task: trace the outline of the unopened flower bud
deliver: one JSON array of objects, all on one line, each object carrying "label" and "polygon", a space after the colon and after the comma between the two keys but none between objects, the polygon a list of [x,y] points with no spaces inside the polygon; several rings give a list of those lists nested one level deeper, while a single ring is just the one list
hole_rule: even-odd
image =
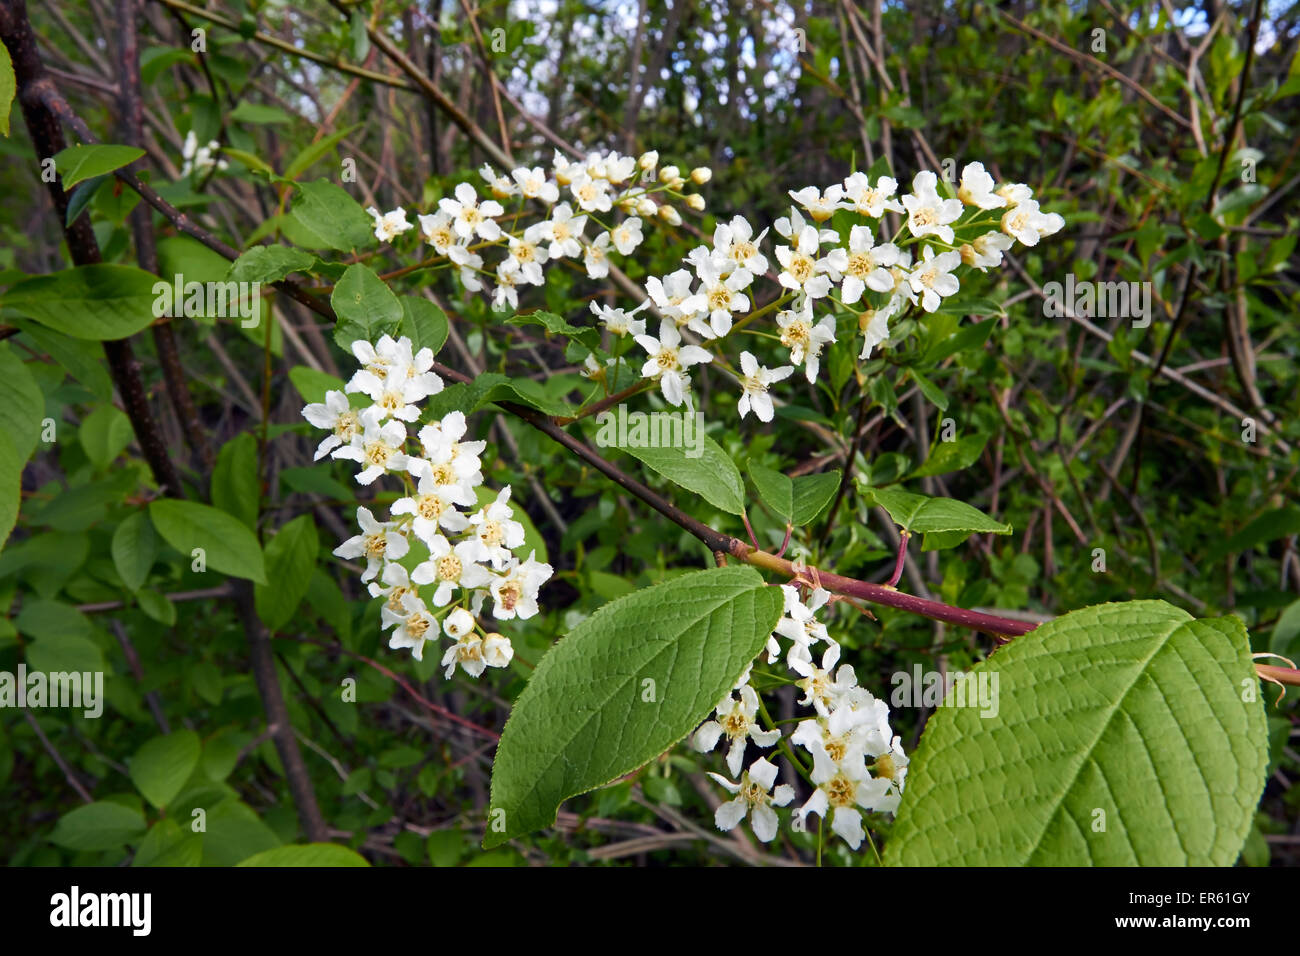
[{"label": "unopened flower bud", "polygon": [[706,204],[703,196],[698,194],[693,194],[686,197],[686,205],[691,209],[698,212],[705,209]]},{"label": "unopened flower bud", "polygon": [[637,211],[639,215],[648,218],[656,215],[658,208],[654,201],[645,196],[641,196],[637,201]]},{"label": "unopened flower bud", "polygon": [[709,182],[713,176],[710,167],[695,167],[691,172],[690,177],[693,182],[698,185],[702,185]]},{"label": "unopened flower bud", "polygon": [[680,215],[674,207],[665,204],[658,207],[657,214],[659,217],[671,226],[677,226],[681,224],[682,220]]},{"label": "unopened flower bud", "polygon": [[659,155],[657,151],[648,151],[641,155],[638,162],[639,167],[644,171],[651,171],[655,169],[659,160]]}]

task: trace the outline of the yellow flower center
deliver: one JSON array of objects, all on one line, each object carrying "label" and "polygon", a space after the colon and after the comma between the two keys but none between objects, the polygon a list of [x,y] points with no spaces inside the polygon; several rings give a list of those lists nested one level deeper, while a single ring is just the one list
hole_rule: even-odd
[{"label": "yellow flower center", "polygon": [[792,257],[787,269],[788,273],[801,285],[809,280],[815,274],[815,266],[813,262],[807,255],[797,254]]},{"label": "yellow flower center", "polygon": [[459,580],[463,569],[461,562],[455,554],[448,554],[439,559],[436,564],[436,573],[440,580],[455,582]]}]

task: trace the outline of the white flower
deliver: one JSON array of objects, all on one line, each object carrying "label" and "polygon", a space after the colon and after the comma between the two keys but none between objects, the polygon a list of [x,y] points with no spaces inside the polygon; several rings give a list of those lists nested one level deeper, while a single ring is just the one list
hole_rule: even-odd
[{"label": "white flower", "polygon": [[445,668],[444,677],[450,679],[459,663],[464,672],[474,677],[480,676],[487,667],[483,651],[483,641],[477,633],[470,631],[460,637],[457,643],[448,648],[441,661]]},{"label": "white flower", "polygon": [[360,580],[365,582],[375,579],[385,561],[397,561],[409,551],[409,542],[397,529],[397,524],[392,522],[384,523],[376,521],[371,511],[363,506],[357,509],[357,519],[362,533],[348,539],[333,551],[334,555],[346,559],[367,558],[367,567]]},{"label": "white flower", "polygon": [[[752,275],[745,269],[738,269],[725,276],[721,273],[719,261],[711,258],[702,258],[696,263],[702,286],[697,292],[698,300],[683,304],[683,312],[706,313],[710,324],[708,330],[710,337],[726,335],[732,327],[732,312],[744,312],[749,310],[749,299],[741,291],[752,282]],[[700,329],[702,335],[707,333]]]},{"label": "white flower", "polygon": [[584,245],[584,262],[589,278],[603,278],[609,275],[608,247],[610,243],[610,236],[608,232],[600,234],[593,242]]},{"label": "white flower", "polygon": [[739,783],[733,783],[715,773],[709,774],[730,793],[736,794],[735,799],[720,805],[715,813],[715,825],[723,832],[731,830],[749,814],[756,838],[764,842],[771,842],[777,834],[779,821],[772,806],[786,806],[794,799],[795,791],[789,784],[782,784],[771,790],[777,775],[777,766],[763,758],[758,758],[741,777]]},{"label": "white flower", "polygon": [[962,246],[960,251],[963,263],[984,272],[987,268],[1001,266],[1003,253],[1011,248],[1013,241],[1010,237],[1000,232],[989,232]]},{"label": "white flower", "polygon": [[493,309],[497,311],[518,310],[518,292],[517,285],[521,277],[518,266],[504,260],[497,268],[497,284],[493,293]]},{"label": "white flower", "polygon": [[[402,600],[404,595],[415,590],[405,568],[394,560],[384,564],[379,580],[382,584],[372,580],[367,586],[368,591],[372,597],[382,597],[386,598],[385,607],[390,611],[401,612],[403,607]],[[387,629],[393,622],[385,619],[382,624],[382,629]]]},{"label": "white flower", "polygon": [[574,216],[572,209],[568,203],[561,203],[553,209],[551,219],[543,224],[545,228],[542,234],[550,243],[548,251],[551,258],[568,257],[577,257],[583,253],[582,235],[587,221],[586,215]]},{"label": "white flower", "polygon": [[700,304],[700,300],[695,298],[692,290],[693,276],[688,270],[681,269],[663,278],[651,277],[646,280],[646,288],[651,301],[664,318],[671,319],[677,325],[683,325],[690,321],[697,313],[686,309],[687,302],[693,307]]},{"label": "white flower", "polygon": [[845,305],[851,305],[859,301],[866,288],[880,293],[891,291],[894,285],[893,278],[887,267],[894,265],[899,261],[900,251],[892,242],[875,246],[872,228],[865,226],[853,226],[850,232],[849,250],[835,249],[828,257],[831,266],[838,272],[843,273],[842,300]]},{"label": "white flower", "polygon": [[825,818],[829,812],[832,831],[845,840],[852,849],[857,850],[865,836],[860,808],[873,809],[889,795],[890,781],[873,779],[861,758],[838,764],[829,758],[824,750],[813,750],[814,765],[810,778],[818,786],[812,796],[795,814],[804,819],[810,813],[815,813]]},{"label": "white flower", "polygon": [[408,591],[400,599],[401,611],[394,611],[386,604],[381,610],[381,618],[387,622],[387,626],[398,625],[390,637],[389,646],[393,649],[410,648],[413,656],[416,660],[422,660],[423,649],[429,627],[436,627],[423,601],[415,594]]},{"label": "white flower", "polygon": [[493,218],[504,214],[504,209],[498,201],[488,200],[481,203],[474,187],[468,183],[459,183],[454,190],[455,199],[443,198],[439,200],[439,208],[452,218],[454,231],[463,240],[469,240],[475,235],[492,242],[501,236],[500,228]]},{"label": "white flower", "polygon": [[594,178],[588,175],[584,175],[570,183],[570,191],[579,207],[586,212],[608,212],[612,207],[612,202],[608,192],[609,185],[607,181],[601,178]]},{"label": "white flower", "polygon": [[604,164],[604,178],[614,185],[621,184],[629,179],[634,173],[636,169],[636,158],[629,156],[621,156],[616,152],[611,152],[606,158]]},{"label": "white flower", "polygon": [[644,304],[629,312],[621,308],[615,308],[599,304],[594,301],[590,303],[590,310],[604,325],[613,334],[621,337],[630,334],[634,336],[645,334],[645,320],[635,319],[632,317],[643,308]]},{"label": "white flower", "polygon": [[524,543],[525,531],[521,523],[512,519],[513,511],[508,504],[511,492],[510,486],[506,486],[499,491],[496,499],[472,515],[468,520],[474,531],[474,539],[479,545],[477,561],[488,560],[497,570],[501,569],[510,558],[510,552]]},{"label": "white flower", "polygon": [[553,571],[550,565],[535,561],[535,552],[530,552],[529,558],[522,562],[512,557],[500,576],[491,579],[490,590],[494,603],[493,614],[497,619],[506,620],[514,618],[527,619],[538,613],[537,595],[541,585],[551,578]]},{"label": "white flower", "polygon": [[480,169],[480,174],[487,183],[495,199],[502,200],[517,195],[519,191],[509,176],[505,175],[498,176],[489,164],[485,163]]},{"label": "white flower", "polygon": [[1024,184],[1017,184],[1008,183],[997,188],[996,194],[1005,199],[1010,206],[1014,206],[1031,199],[1033,195],[1032,189]]},{"label": "white flower", "polygon": [[975,206],[985,210],[1007,206],[1007,199],[994,193],[994,181],[981,162],[975,162],[964,167],[957,196],[962,203]]},{"label": "white flower", "polygon": [[805,209],[815,221],[822,222],[830,218],[839,205],[844,193],[843,186],[836,184],[826,188],[825,192],[820,192],[814,187],[809,186],[797,191],[790,191],[789,195]]},{"label": "white flower", "polygon": [[889,319],[900,311],[906,299],[896,294],[886,305],[878,309],[868,310],[859,317],[859,323],[864,335],[864,345],[859,357],[861,361],[869,358],[875,347],[888,339],[890,333],[888,325]]},{"label": "white flower", "polygon": [[939,306],[943,297],[951,296],[959,290],[959,281],[950,273],[961,264],[961,254],[956,251],[946,251],[935,257],[931,248],[926,246],[923,252],[923,257],[909,275],[909,282],[913,292],[921,297],[921,306],[927,312],[934,312]]},{"label": "white flower", "polygon": [[[774,224],[775,231],[780,235],[794,244],[808,225],[797,209],[791,208],[789,217],[779,217]],[[838,234],[832,229],[820,229],[817,234],[819,244],[832,243],[838,241]]]},{"label": "white flower", "polygon": [[897,180],[888,176],[879,176],[875,188],[871,187],[867,174],[860,172],[855,172],[845,179],[845,196],[851,201],[842,204],[841,208],[852,209],[860,214],[879,219],[887,209],[900,214],[906,210],[894,197],[898,186]]},{"label": "white flower", "polygon": [[835,341],[835,320],[833,316],[826,316],[814,326],[812,322],[812,302],[805,297],[801,308],[778,311],[776,322],[781,331],[781,343],[791,350],[790,360],[793,365],[797,366],[806,361],[805,372],[808,382],[815,382],[820,366],[820,352],[825,345]]},{"label": "white flower", "polygon": [[474,560],[477,550],[473,541],[463,541],[453,546],[441,535],[433,535],[425,542],[430,553],[429,559],[416,566],[411,575],[411,580],[418,585],[437,583],[433,604],[439,608],[449,604],[456,587],[469,591],[487,585],[491,579],[490,572]]},{"label": "white flower", "polygon": [[524,282],[534,285],[544,285],[544,280],[542,266],[549,260],[548,248],[542,245],[548,238],[543,223],[536,223],[525,230],[522,237],[508,236],[509,257],[503,261],[507,264],[513,263],[517,268]]},{"label": "white flower", "polygon": [[558,199],[558,186],[553,182],[549,181],[542,167],[535,167],[531,169],[521,167],[512,171],[512,177],[518,185],[520,193],[527,199],[538,199],[547,204],[554,204]]},{"label": "white flower", "polygon": [[183,164],[179,174],[183,177],[189,176],[192,172],[205,173],[214,168],[220,171],[228,168],[228,162],[224,159],[213,160],[212,156],[220,150],[220,141],[212,140],[202,147],[199,146],[195,132],[191,129],[187,134],[182,149]]},{"label": "white flower", "polygon": [[456,640],[474,631],[474,618],[467,610],[459,607],[450,612],[443,623],[443,631],[446,636]]},{"label": "white flower", "polygon": [[491,632],[486,635],[483,642],[483,658],[487,666],[501,668],[507,667],[514,655],[514,651],[510,639],[506,636],[496,632]]},{"label": "white flower", "polygon": [[356,477],[359,484],[368,485],[385,472],[408,471],[410,458],[402,451],[407,437],[406,428],[400,421],[389,421],[381,426],[378,408],[372,406],[361,414],[362,434],[354,437],[350,445],[341,447],[334,452],[334,457],[356,461],[366,466]]},{"label": "white flower", "polygon": [[783,615],[767,645],[768,663],[773,663],[779,652],[779,645],[774,638],[778,634],[794,642],[789,652],[791,657],[798,657],[806,661],[811,660],[810,646],[820,640],[830,641],[826,627],[816,619],[816,612],[829,603],[830,593],[824,589],[818,588],[812,591],[807,606],[800,599],[798,589],[791,585],[782,585],[784,600],[784,610]]},{"label": "white flower", "polygon": [[729,269],[742,269],[753,275],[762,275],[767,271],[768,263],[765,257],[759,251],[759,245],[768,232],[765,228],[755,239],[752,225],[742,216],[736,215],[729,223],[718,225],[714,232],[713,245],[718,255],[729,262]]},{"label": "white flower", "polygon": [[611,235],[614,246],[621,255],[628,256],[643,242],[642,227],[642,222],[639,217],[633,216],[626,219],[612,230]]},{"label": "white flower", "polygon": [[799,703],[803,705],[812,704],[820,715],[829,716],[831,705],[844,693],[856,686],[856,679],[852,665],[843,665],[832,675],[832,670],[840,658],[840,645],[827,638],[829,645],[823,655],[821,668],[796,653],[791,653],[787,659],[788,666],[802,677],[795,684],[805,692],[805,696]]},{"label": "white flower", "polygon": [[731,745],[726,760],[729,771],[734,776],[740,772],[747,743],[751,738],[758,747],[771,747],[781,737],[780,731],[775,729],[766,731],[760,729],[756,721],[759,705],[759,697],[752,687],[747,685],[740,688],[739,700],[729,694],[716,706],[716,718],[705,722],[695,732],[693,744],[699,752],[706,753],[711,752],[724,734]]},{"label": "white flower", "polygon": [[465,499],[458,495],[454,486],[439,484],[430,471],[419,478],[416,494],[398,499],[391,507],[392,515],[413,515],[412,529],[417,538],[426,543],[438,535],[440,529],[452,532],[461,532],[469,527],[469,520],[456,509],[456,503]]},{"label": "white flower", "polygon": [[831,265],[827,259],[818,257],[821,239],[818,229],[805,225],[794,240],[794,247],[778,246],[775,251],[778,260],[783,268],[778,278],[781,285],[796,292],[802,292],[814,300],[826,296],[831,288],[831,279],[826,273],[830,271]]},{"label": "white flower", "polygon": [[456,245],[456,235],[453,225],[453,217],[441,211],[432,215],[426,215],[422,214],[417,216],[422,236],[440,255],[448,255],[452,247]]},{"label": "white flower", "polygon": [[399,207],[392,211],[382,214],[373,206],[366,209],[375,221],[374,234],[381,241],[391,242],[395,237],[415,227],[407,221],[404,209]]},{"label": "white flower", "polygon": [[483,483],[480,456],[487,446],[485,441],[461,441],[467,431],[467,421],[464,413],[458,410],[449,413],[439,422],[427,425],[420,429],[418,436],[430,472],[440,485],[459,485],[463,490],[461,504],[474,504],[472,488]]},{"label": "white flower", "polygon": [[462,245],[455,245],[448,250],[448,258],[459,267],[459,279],[468,291],[477,292],[482,289],[482,283],[478,275],[483,266],[483,258]]},{"label": "white flower", "polygon": [[674,406],[681,406],[686,397],[686,389],[689,384],[689,377],[684,370],[693,365],[711,362],[712,355],[697,346],[689,345],[680,347],[681,337],[673,320],[666,319],[661,322],[658,340],[646,334],[635,335],[635,341],[650,354],[642,369],[642,377],[657,379],[666,400]]},{"label": "white flower", "polygon": [[957,199],[942,199],[936,191],[937,178],[934,172],[926,170],[917,173],[913,181],[913,194],[903,195],[902,200],[908,214],[908,227],[912,234],[917,237],[934,236],[946,243],[952,243],[954,238],[953,230],[949,224],[959,218],[963,210],[962,202]]},{"label": "white flower", "polygon": [[332,433],[323,440],[315,452],[314,460],[319,460],[332,450],[342,445],[350,444],[361,428],[358,413],[351,407],[347,397],[343,392],[332,390],[326,392],[325,403],[313,403],[305,406],[302,414],[311,424],[319,428],[330,429]]},{"label": "white flower", "polygon": [[743,350],[740,357],[741,370],[743,374],[741,382],[742,393],[738,402],[739,415],[743,418],[752,409],[761,422],[771,422],[774,416],[774,406],[768,391],[769,386],[790,376],[794,371],[793,366],[783,366],[772,370],[759,365],[752,353]]}]

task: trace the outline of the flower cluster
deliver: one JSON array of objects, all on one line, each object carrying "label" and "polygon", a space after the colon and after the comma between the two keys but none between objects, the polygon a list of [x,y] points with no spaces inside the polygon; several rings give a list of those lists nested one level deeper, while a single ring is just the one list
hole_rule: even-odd
[{"label": "flower cluster", "polygon": [[[456,410],[410,434],[420,418],[419,403],[444,388],[428,348],[415,351],[410,339],[382,336],[376,344],[355,340],[351,349],[361,366],[342,391],[328,391],[324,402],[306,405],[302,414],[311,424],[330,431],[314,455],[357,462],[357,481],[365,486],[388,474],[399,476],[407,493],[391,505],[389,520],[380,522],[368,508],[358,507],[359,533],[334,550],[335,556],[366,560],[361,579],[373,597],[383,597],[382,628],[391,629],[390,648],[409,648],[420,661],[426,640],[441,632],[453,642],[441,658],[449,678],[458,666],[473,677],[490,667],[506,667],[514,655],[509,637],[485,630],[477,621],[489,596],[496,620],[527,619],[538,613],[538,589],[553,574],[550,565],[536,561],[534,551],[523,561],[514,553],[524,545],[525,529],[513,516],[508,485],[492,499],[481,499],[476,490],[484,483],[480,460],[487,443],[463,440],[467,429],[465,414]],[[361,395],[371,403],[359,409],[352,406],[347,394]]]},{"label": "flower cluster", "polygon": [[[683,221],[674,200],[697,212],[705,208],[702,195],[682,193],[688,180],[698,186],[712,178],[707,166],[692,170],[687,178],[675,165],[660,168],[658,152],[646,152],[639,157],[594,153],[575,163],[556,151],[549,171],[540,167],[520,167],[501,175],[486,163],[479,172],[491,197],[486,199],[472,182],[457,183],[451,196],[440,199],[435,212],[417,215],[413,224],[402,207],[383,213],[370,206],[376,238],[388,243],[418,226],[420,238],[432,248],[441,265],[453,267],[467,291],[484,292],[484,276],[491,284],[494,309],[518,309],[520,287],[545,285],[543,266],[580,258],[590,279],[608,277],[611,251],[628,257],[644,242],[643,223],[655,219],[676,226]],[[483,256],[493,250],[501,257],[491,266]]]},{"label": "flower cluster", "polygon": [[[898,195],[898,181],[885,175],[872,181],[860,171],[822,190],[812,186],[789,193],[798,206],[775,222],[774,231],[784,242],[773,247],[776,273],[771,305],[754,310],[750,289],[771,265],[762,245],[766,236],[740,215],[717,226],[710,244],[697,246],[683,260],[687,267],[646,282],[648,301],[663,319],[658,339],[640,334],[635,339],[649,354],[641,375],[656,380],[669,404],[690,406],[688,367],[714,360],[707,350],[694,346],[678,347],[685,329],[711,346],[774,307],[778,339],[789,352],[789,365],[767,370],[749,353],[741,352],[739,412],[742,418],[751,411],[764,423],[774,416],[768,388],[802,366],[808,382],[816,382],[823,348],[836,340],[835,311],[855,314],[863,339],[860,360],[889,338],[889,321],[911,307],[932,313],[961,287],[956,273],[963,267],[985,271],[1000,264],[1015,240],[1029,247],[1064,227],[1061,215],[1042,212],[1025,184],[996,185],[980,162],[965,166],[954,198],[941,195],[937,174],[924,170],[914,177],[911,194]],[[886,212],[898,214],[902,224],[890,239],[880,229]],[[852,215],[838,230],[827,226],[840,210]]]},{"label": "flower cluster", "polygon": [[183,162],[180,172],[181,177],[189,177],[192,173],[205,174],[214,168],[219,172],[229,167],[226,159],[214,158],[221,148],[219,141],[211,140],[205,145],[200,146],[194,131],[190,130],[187,134],[182,147],[182,156]]},{"label": "flower cluster", "polygon": [[[804,696],[798,702],[813,712],[797,723],[788,743],[805,749],[812,766],[805,770],[807,759],[797,762],[813,791],[808,801],[793,811],[800,829],[805,829],[808,813],[829,819],[832,831],[857,850],[864,838],[862,811],[893,812],[899,803],[909,761],[889,726],[887,705],[858,684],[852,665],[838,665],[841,649],[815,614],[830,602],[829,592],[813,587],[805,604],[798,587],[784,584],[785,613],[768,642],[765,661],[770,665],[781,659],[781,637],[789,642],[783,659]],[[750,685],[751,667],[733,690],[717,706],[715,716],[696,731],[692,742],[699,752],[711,752],[723,737],[728,742],[727,767],[737,784],[716,773],[709,774],[735,796],[716,810],[715,823],[722,831],[730,830],[748,814],[757,837],[768,843],[777,833],[776,808],[792,803],[796,793],[790,785],[774,786],[777,770],[765,757],[757,759],[742,773],[747,744],[769,749],[782,740],[781,730],[760,725],[760,698]],[[819,642],[825,645],[819,667],[812,652]]]}]

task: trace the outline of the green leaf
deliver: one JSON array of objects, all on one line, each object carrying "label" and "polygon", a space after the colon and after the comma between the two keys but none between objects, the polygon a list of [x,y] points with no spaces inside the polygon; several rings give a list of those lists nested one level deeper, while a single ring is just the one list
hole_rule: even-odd
[{"label": "green leaf", "polygon": [[932,497],[904,492],[893,488],[876,488],[862,487],[862,493],[869,502],[883,507],[902,529],[911,533],[951,532],[958,531],[981,533],[1010,534],[1012,530],[1010,525],[997,522],[971,506],[951,498]]},{"label": "green leaf", "polygon": [[682,739],[703,721],[761,649],[782,614],[781,589],[767,586],[752,567],[723,567],[691,573],[613,601],[582,622],[545,655],[511,711],[494,762],[485,849],[552,824],[561,801],[610,782],[646,763]]},{"label": "green leaf", "polygon": [[105,365],[102,348],[94,342],[68,336],[38,323],[22,319],[18,324],[24,334],[40,350],[46,353],[70,375],[92,392],[100,401],[106,403],[112,400],[113,384]]},{"label": "green leaf", "polygon": [[600,340],[600,331],[594,327],[584,327],[574,326],[565,319],[555,313],[546,311],[534,311],[534,312],[518,314],[508,319],[506,323],[519,326],[534,325],[542,327],[549,333],[577,341],[593,351],[599,348]]},{"label": "green leaf", "polygon": [[74,188],[68,199],[64,220],[65,227],[70,227],[80,216],[95,198],[100,188],[109,180],[110,176],[97,176],[80,183]]},{"label": "green leaf", "polygon": [[253,435],[243,431],[222,447],[214,467],[211,484],[211,498],[215,506],[238,519],[250,529],[256,530],[260,496],[260,481],[258,475],[257,442]]},{"label": "green leaf", "polygon": [[0,344],[0,430],[8,434],[21,461],[25,462],[31,455],[36,446],[41,429],[45,411],[45,399],[38,384],[25,363],[7,342]]},{"label": "green leaf", "polygon": [[923,361],[927,367],[934,367],[950,356],[964,350],[982,347],[989,337],[997,319],[988,319],[981,322],[967,325],[946,339],[937,343],[927,351]]},{"label": "green leaf", "polygon": [[[618,447],[670,481],[702,497],[715,507],[734,515],[740,515],[744,509],[744,485],[738,468],[722,448],[703,432],[697,420],[687,414],[684,420],[694,431],[694,442],[685,441],[685,423],[682,430],[683,441],[661,447],[633,447],[630,427],[628,445],[617,445],[616,416],[611,412],[601,426],[597,441],[602,447]],[[652,416],[649,427],[656,430]],[[659,429],[659,437],[663,437],[663,429]]]},{"label": "green leaf", "polygon": [[244,252],[230,266],[226,277],[229,281],[270,283],[281,280],[292,273],[308,271],[316,265],[316,257],[302,250],[282,245],[258,245]]},{"label": "green leaf", "polygon": [[1291,657],[1290,650],[1297,637],[1300,637],[1300,600],[1292,603],[1285,608],[1273,628],[1269,644],[1269,650],[1273,653]]},{"label": "green leaf", "polygon": [[329,843],[284,846],[258,853],[237,863],[238,867],[368,867],[369,863],[361,855],[346,847]]},{"label": "green leaf", "polygon": [[174,820],[164,818],[158,820],[145,835],[133,857],[131,866],[136,867],[156,866],[161,867],[195,867],[199,865],[202,857],[203,835],[182,829]]},{"label": "green leaf", "polygon": [[144,156],[145,150],[135,147],[104,144],[70,146],[53,155],[55,167],[66,191],[83,181],[112,172],[128,165]]},{"label": "green leaf", "polygon": [[73,851],[100,851],[116,849],[136,840],[145,833],[146,826],[144,818],[139,811],[115,802],[99,801],[74,809],[59,819],[50,838],[57,845]]},{"label": "green leaf", "polygon": [[143,511],[137,511],[123,520],[114,533],[111,544],[111,554],[118,574],[130,591],[138,591],[147,578],[156,558],[158,549],[157,538],[147,513]]},{"label": "green leaf", "polygon": [[370,246],[374,242],[373,221],[361,206],[342,188],[325,180],[299,184],[299,194],[294,203],[290,216],[291,220],[307,234],[307,240],[302,243],[312,248],[325,248],[347,252]]},{"label": "green leaf", "polygon": [[0,551],[5,545],[18,517],[21,494],[21,476],[26,459],[19,456],[11,438],[7,433],[0,431]]},{"label": "green leaf", "polygon": [[424,348],[428,348],[436,355],[440,350],[448,337],[449,331],[448,319],[443,311],[429,300],[416,296],[401,296],[400,301],[403,313],[399,329],[399,335],[411,338],[413,351],[417,353]]},{"label": "green leaf", "polygon": [[237,800],[227,798],[207,813],[207,830],[204,841],[202,866],[232,866],[257,853],[277,847],[283,842],[257,815],[249,806]]},{"label": "green leaf", "polygon": [[11,108],[16,92],[16,79],[10,56],[6,47],[0,43],[0,132],[8,138],[10,131],[10,116]]},{"label": "green leaf", "polygon": [[383,334],[395,335],[404,315],[402,305],[384,281],[366,266],[355,264],[347,268],[335,286],[330,299],[331,305],[339,318],[334,333],[334,341],[345,351],[350,351],[352,342],[358,338],[374,344]]},{"label": "green leaf", "polygon": [[154,807],[163,808],[176,797],[198,764],[201,748],[197,733],[187,729],[153,738],[138,749],[129,762],[130,778],[139,791]]},{"label": "green leaf", "polygon": [[948,400],[945,394],[931,381],[912,367],[909,372],[925,397],[942,411],[946,411],[948,404]]},{"label": "green leaf", "polygon": [[12,286],[0,300],[0,306],[8,307],[55,330],[79,339],[110,340],[128,337],[153,323],[154,285],[161,280],[135,267],[102,263],[77,267],[27,279]]},{"label": "green leaf", "polygon": [[97,471],[104,471],[128,445],[133,435],[131,424],[127,415],[111,404],[97,406],[83,421],[78,431],[79,439],[87,457]]},{"label": "green leaf", "polygon": [[174,604],[167,596],[156,590],[146,588],[138,591],[135,596],[139,608],[150,618],[167,627],[171,627],[175,625],[177,618],[177,612]]},{"label": "green leaf", "polygon": [[780,472],[762,466],[752,461],[747,461],[747,468],[762,500],[780,517],[790,524],[801,526],[811,523],[828,507],[840,484],[841,472],[837,470],[819,474],[790,478]]},{"label": "green leaf", "polygon": [[293,159],[287,166],[284,173],[285,179],[294,180],[329,152],[337,143],[360,127],[361,124],[356,124],[331,134],[308,146]]},{"label": "green leaf", "polygon": [[354,9],[350,15],[350,28],[353,59],[359,63],[364,61],[369,52],[370,44],[365,15],[360,9]]},{"label": "green leaf", "polygon": [[1268,758],[1266,721],[1245,628],[1236,616],[1199,620],[1162,601],[1144,601],[1088,607],[1048,622],[1002,649],[972,672],[997,677],[997,713],[984,719],[980,707],[941,706],[930,720],[908,772],[906,788],[887,849],[887,862],[903,865],[1232,866],[1240,853],[1264,785]]},{"label": "green leaf", "polygon": [[1300,533],[1300,508],[1293,506],[1285,506],[1265,513],[1228,538],[1220,540],[1210,548],[1205,559],[1210,562],[1216,561],[1229,553],[1238,553],[1252,550],[1258,546],[1281,538]]},{"label": "green leaf", "polygon": [[192,558],[194,549],[202,549],[207,568],[236,577],[248,579],[258,583],[266,584],[263,555],[254,534],[239,520],[216,508],[198,503],[168,499],[157,499],[149,504],[149,515],[158,534],[188,560]]},{"label": "green leaf", "polygon": [[291,619],[308,590],[317,561],[319,545],[317,530],[312,515],[304,514],[286,524],[265,546],[268,577],[273,584],[255,586],[255,604],[258,615],[270,631],[274,632],[284,627]]},{"label": "green leaf", "polygon": [[345,391],[345,381],[334,376],[307,366],[295,366],[289,370],[289,379],[306,403],[324,403],[327,391]]},{"label": "green leaf", "polygon": [[941,441],[937,443],[925,463],[910,473],[908,478],[915,478],[940,475],[967,468],[979,458],[987,444],[989,436],[981,434],[976,434],[962,437],[953,441]]}]

